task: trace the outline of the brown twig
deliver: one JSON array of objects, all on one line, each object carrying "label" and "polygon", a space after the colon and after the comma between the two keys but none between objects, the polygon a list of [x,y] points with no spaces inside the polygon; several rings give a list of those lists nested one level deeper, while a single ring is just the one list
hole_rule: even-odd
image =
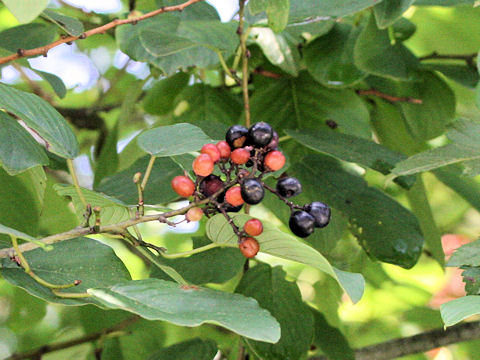
[{"label": "brown twig", "polygon": [[[437,329],[412,336],[388,341],[378,344],[362,348],[355,351],[355,360],[383,360],[392,359],[422,352],[448,345],[480,338],[480,321],[474,322],[464,323],[455,327],[451,327],[446,330],[442,329]],[[326,356],[309,357],[309,360],[329,360]]]},{"label": "brown twig", "polygon": [[424,102],[420,99],[418,99],[410,97],[400,97],[392,95],[386,94],[375,89],[368,89],[364,90],[360,89],[355,91],[359,95],[370,96],[374,96],[379,97],[391,102],[406,102],[414,104],[421,104]]},{"label": "brown twig", "polygon": [[107,329],[94,333],[82,336],[82,337],[75,339],[48,345],[43,346],[39,348],[22,353],[17,353],[10,356],[5,360],[39,359],[45,354],[76,346],[82,344],[98,340],[110,334],[119,332],[123,330],[141,318],[135,315],[126,319],[119,323]]},{"label": "brown twig", "polygon": [[85,32],[79,36],[68,36],[62,37],[50,44],[32,49],[18,49],[16,53],[11,55],[0,58],[0,64],[4,64],[20,58],[36,56],[40,55],[47,56],[48,51],[53,48],[62,44],[69,43],[97,34],[103,33],[118,26],[128,24],[135,24],[143,20],[153,17],[162,13],[176,11],[181,11],[187,7],[202,0],[190,0],[178,5],[161,8],[138,17],[136,17],[125,19],[116,19],[106,24],[96,28],[94,28]]},{"label": "brown twig", "polygon": [[276,79],[278,79],[282,77],[282,75],[277,73],[276,73],[266,70],[260,68],[256,68],[254,71],[254,73],[262,76],[271,78]]},{"label": "brown twig", "polygon": [[468,65],[475,66],[473,59],[477,57],[477,53],[465,54],[440,54],[435,51],[433,53],[417,58],[421,61],[434,59],[443,60],[461,60],[465,61]]}]

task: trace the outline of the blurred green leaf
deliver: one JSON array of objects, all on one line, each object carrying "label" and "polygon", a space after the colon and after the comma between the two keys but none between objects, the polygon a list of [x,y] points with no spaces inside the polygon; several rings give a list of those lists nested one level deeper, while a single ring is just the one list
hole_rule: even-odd
[{"label": "blurred green leaf", "polygon": [[9,86],[0,83],[0,107],[14,114],[24,121],[28,127],[34,130],[47,144],[47,150],[48,150],[62,157],[72,159],[78,155],[78,144],[75,135],[63,117],[49,104],[44,100],[33,94],[21,91]]},{"label": "blurred green leaf", "polygon": [[189,74],[182,72],[177,72],[179,73],[161,80],[155,83],[152,88],[148,90],[144,100],[144,108],[148,113],[160,115],[168,113],[174,109],[174,99],[187,85],[190,77]]},{"label": "blurred green leaf", "polygon": [[199,151],[204,144],[213,141],[205,135],[201,129],[193,125],[186,123],[181,123],[173,125],[157,127],[146,131],[139,135],[137,139],[138,145],[146,152],[156,157],[164,157],[183,154],[194,151]]},{"label": "blurred green leaf", "polygon": [[[308,245],[300,241],[295,237],[279,230],[274,225],[262,220],[263,226],[263,233],[255,237],[260,245],[260,252],[312,266],[326,273],[338,281],[340,286],[346,291],[354,303],[359,301],[363,294],[364,282],[363,277],[359,274],[349,273],[333,268],[324,256]],[[238,247],[238,238],[222,214],[218,214],[207,222],[206,234],[215,243],[224,246]],[[252,217],[246,215],[236,215],[231,217],[238,228],[242,228],[245,222]]]},{"label": "blurred green leaf", "polygon": [[104,142],[99,155],[95,160],[95,166],[94,181],[93,185],[95,189],[102,179],[106,177],[115,173],[118,167],[119,161],[117,150],[118,135],[119,121],[117,121],[114,127],[107,132],[106,138]]},{"label": "blurred green leaf", "polygon": [[353,54],[354,46],[359,33],[359,29],[350,25],[341,23],[337,23],[329,33],[309,43],[303,51],[305,61],[307,69],[314,79],[326,86],[337,86],[341,87],[351,85],[364,77],[364,73],[357,68],[354,63]]},{"label": "blurred green leaf", "polygon": [[378,4],[373,7],[375,17],[378,28],[384,29],[390,26],[398,20],[403,14],[416,0],[383,0]]},{"label": "blurred green leaf", "polygon": [[426,64],[425,67],[436,71],[440,72],[447,77],[468,88],[473,89],[476,87],[480,78],[477,70],[467,65],[443,64]]},{"label": "blurred green leaf", "polygon": [[446,266],[459,267],[464,265],[471,266],[480,266],[480,242],[479,240],[463,245],[455,251],[446,265]]},{"label": "blurred green leaf", "polygon": [[0,111],[0,165],[11,175],[15,175],[35,166],[42,165],[48,165],[49,161],[44,151],[27,131],[19,124],[17,120]]},{"label": "blurred green leaf", "polygon": [[75,36],[80,36],[84,32],[84,28],[82,23],[78,19],[68,16],[62,14],[51,10],[47,9],[42,12],[41,16],[47,20],[52,22],[58,26],[63,30],[70,35]]},{"label": "blurred green leaf", "polygon": [[[57,284],[65,284],[72,283],[76,280],[81,280],[81,284],[66,291],[76,293],[85,292],[88,288],[107,286],[131,279],[126,267],[116,256],[111,248],[96,241],[88,238],[77,238],[56,243],[53,250],[47,252],[41,249],[37,249],[24,253],[25,257],[34,273],[49,282]],[[23,288],[33,295],[49,302],[70,305],[81,305],[87,303],[102,304],[92,297],[77,299],[67,299],[56,297],[51,290],[41,285],[34,280],[21,268],[9,259],[1,259],[0,266],[0,274],[8,281],[14,285]]]},{"label": "blurred green leaf", "polygon": [[3,2],[6,6],[18,20],[21,23],[27,23],[33,20],[40,15],[42,11],[46,8],[48,4],[48,0],[38,0],[34,1],[28,0],[3,0]]},{"label": "blurred green leaf", "polygon": [[179,284],[156,279],[147,279],[127,282],[107,287],[92,288],[87,291],[105,306],[116,309],[123,309],[137,314],[149,320],[161,320],[184,326],[194,327],[206,323],[212,323],[226,328],[248,338],[275,343],[280,338],[280,328],[278,322],[265,310],[259,307],[256,301],[238,294],[233,294],[205,288],[184,288]]},{"label": "blurred green leaf", "polygon": [[54,26],[37,23],[30,24],[20,25],[12,27],[0,32],[0,47],[15,53],[19,49],[31,49],[43,46],[49,44],[55,39],[56,33],[56,27]]},{"label": "blurred green leaf", "polygon": [[440,310],[444,323],[446,327],[454,325],[467,318],[473,315],[480,314],[480,296],[476,296],[470,295],[453,300],[445,303],[441,305]]},{"label": "blurred green leaf", "polygon": [[214,358],[218,350],[216,343],[212,340],[203,340],[199,338],[195,338],[183,342],[172,345],[166,348],[161,349],[150,356],[147,360],[210,360]]},{"label": "blurred green leaf", "polygon": [[[277,319],[280,324],[281,330],[281,336],[279,341],[274,344],[247,340],[248,344],[259,357],[267,359],[299,359],[305,356],[310,347],[314,332],[312,315],[305,304],[303,303],[299,289],[296,283],[285,280],[285,272],[279,267],[272,268],[264,264],[259,264],[245,273],[235,291],[244,295],[255,298],[259,303],[261,307],[267,309]],[[293,308],[295,311],[295,316],[291,316]]]},{"label": "blurred green leaf", "polygon": [[53,74],[34,69],[31,69],[34,71],[46,81],[47,81],[54,91],[59,98],[64,98],[66,94],[67,90],[65,85],[62,79],[59,77]]}]

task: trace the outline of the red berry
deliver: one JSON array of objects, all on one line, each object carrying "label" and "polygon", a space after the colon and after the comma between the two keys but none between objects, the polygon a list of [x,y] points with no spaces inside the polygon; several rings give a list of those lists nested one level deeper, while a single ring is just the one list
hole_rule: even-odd
[{"label": "red berry", "polygon": [[185,176],[176,176],[176,177],[172,179],[171,185],[174,191],[179,195],[183,197],[188,197],[194,194],[195,188],[194,182],[192,180]]},{"label": "red berry", "polygon": [[239,244],[239,248],[243,255],[248,258],[253,258],[258,252],[260,248],[260,246],[257,240],[251,237],[246,237],[248,238],[242,238],[241,242]]},{"label": "red berry", "polygon": [[256,236],[260,235],[263,231],[263,225],[261,221],[257,219],[250,219],[245,223],[243,228],[246,233],[251,236]]},{"label": "red berry", "polygon": [[244,201],[241,195],[241,190],[239,186],[234,186],[227,190],[227,191],[225,195],[225,200],[231,205],[236,207],[241,205],[245,202]]},{"label": "red berry", "polygon": [[240,165],[247,163],[250,157],[250,152],[247,150],[243,148],[237,148],[239,149],[235,149],[231,154],[230,157],[233,163]]},{"label": "red berry", "polygon": [[203,214],[203,210],[201,208],[197,207],[192,207],[194,208],[191,208],[187,211],[186,216],[187,221],[198,221],[202,218]]},{"label": "red berry", "polygon": [[282,152],[278,151],[279,150],[275,150],[270,152],[266,155],[264,160],[264,164],[267,169],[271,171],[276,171],[281,169],[284,165],[286,160],[285,157]]},{"label": "red berry", "polygon": [[205,144],[201,149],[201,153],[204,154],[206,154],[210,156],[214,163],[218,161],[220,159],[221,155],[219,150],[215,144],[214,144],[208,143],[210,144]]},{"label": "red berry", "polygon": [[213,171],[214,167],[214,163],[212,159],[209,155],[205,154],[200,154],[193,162],[192,166],[194,171],[196,175],[202,176],[206,176],[210,175]]},{"label": "red berry", "polygon": [[219,141],[216,145],[217,149],[219,150],[221,159],[227,159],[230,157],[231,149],[227,142],[225,141]]}]

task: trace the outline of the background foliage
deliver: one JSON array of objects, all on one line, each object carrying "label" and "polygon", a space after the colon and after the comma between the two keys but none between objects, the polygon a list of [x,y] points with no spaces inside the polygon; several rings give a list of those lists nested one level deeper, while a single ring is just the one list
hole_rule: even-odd
[{"label": "background foliage", "polygon": [[[144,20],[109,28],[101,35],[95,29],[115,19],[132,19],[157,9],[182,3],[174,0],[137,0],[133,10],[125,0],[117,12],[96,13],[59,1],[2,0],[0,8],[0,255],[0,358],[23,354],[45,344],[80,338],[82,344],[44,355],[49,359],[212,359],[215,355],[238,360],[247,352],[251,359],[304,359],[324,354],[333,359],[354,359],[354,349],[455,324],[480,312],[480,258],[478,242],[468,243],[445,262],[452,249],[476,239],[480,229],[480,91],[477,53],[480,46],[480,10],[474,0],[353,0],[249,0],[240,15],[222,22],[214,6],[200,0],[181,11],[166,12]],[[145,192],[147,215],[182,207],[170,186],[171,178],[191,169],[192,154],[208,141],[223,139],[229,126],[246,121],[247,110],[253,122],[268,121],[281,136],[280,147],[287,157],[287,173],[301,180],[304,190],[295,202],[325,201],[333,208],[332,224],[302,241],[288,231],[289,209],[269,196],[249,214],[263,220],[267,231],[258,238],[262,248],[247,272],[233,233],[221,216],[174,228],[155,222],[138,224],[144,240],[175,253],[212,244],[213,249],[181,259],[165,259],[145,250],[142,254],[121,239],[104,234],[83,236],[24,252],[33,272],[52,283],[83,282],[71,292],[90,294],[89,298],[61,298],[29,276],[11,258],[12,236],[22,243],[42,245],[48,237],[80,226],[86,209],[68,173],[73,159],[87,203],[100,207],[101,226],[111,226],[134,217],[138,200],[133,174],[145,171],[152,156],[156,158]],[[63,76],[60,69],[80,55],[90,69],[88,86],[72,86],[75,70]],[[451,358],[478,359],[478,341],[470,341],[441,350]],[[243,34],[248,50],[248,66],[243,73],[238,28],[240,19],[245,21]],[[74,50],[64,63],[51,54],[70,45]],[[70,36],[74,42],[49,50],[42,47]],[[42,60],[24,57],[39,48],[48,56]],[[242,79],[251,99],[249,111],[244,105]],[[414,359],[435,358],[437,352],[404,357]],[[59,68],[47,73],[40,65],[51,62]],[[241,225],[249,215],[239,214],[234,221]],[[174,281],[203,287],[182,287]]]}]

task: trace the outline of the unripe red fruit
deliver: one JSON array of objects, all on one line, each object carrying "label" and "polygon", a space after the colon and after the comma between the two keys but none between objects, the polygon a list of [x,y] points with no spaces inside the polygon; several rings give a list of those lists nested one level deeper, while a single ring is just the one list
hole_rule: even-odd
[{"label": "unripe red fruit", "polygon": [[209,155],[205,154],[200,154],[193,162],[192,166],[194,171],[196,175],[202,176],[206,176],[210,175],[213,171],[214,167],[214,163],[212,159]]},{"label": "unripe red fruit", "polygon": [[243,228],[246,233],[251,236],[256,236],[260,235],[263,231],[263,225],[261,221],[257,219],[250,219],[245,223]]},{"label": "unripe red fruit", "polygon": [[195,185],[193,181],[187,177],[185,176],[176,176],[176,177],[172,179],[171,184],[172,187],[175,192],[179,195],[183,197],[187,197],[192,196],[195,190]]},{"label": "unripe red fruit", "polygon": [[247,150],[243,148],[237,148],[239,149],[235,149],[231,154],[230,157],[233,163],[240,165],[246,164],[250,157],[250,152]]},{"label": "unripe red fruit", "polygon": [[239,245],[239,248],[243,255],[248,258],[253,258],[258,252],[260,248],[260,246],[257,240],[251,237],[246,237],[248,238],[242,238],[242,240]]},{"label": "unripe red fruit", "polygon": [[231,149],[227,142],[225,141],[219,141],[216,145],[217,149],[219,150],[221,159],[227,159],[230,157]]},{"label": "unripe red fruit", "polygon": [[281,169],[284,165],[286,161],[285,157],[282,152],[278,151],[279,150],[275,150],[270,152],[266,155],[264,160],[264,164],[267,169],[271,171],[276,171]]},{"label": "unripe red fruit", "polygon": [[220,152],[216,145],[214,144],[208,143],[210,144],[206,144],[202,147],[200,152],[203,154],[206,154],[210,156],[214,163],[218,161],[220,161],[219,160],[221,156]]},{"label": "unripe red fruit", "polygon": [[208,197],[209,197],[216,193],[222,188],[224,184],[220,177],[212,174],[203,178],[201,181],[199,185],[199,191],[204,195]]},{"label": "unripe red fruit", "polygon": [[241,195],[241,190],[239,186],[234,186],[227,190],[227,191],[225,195],[225,200],[231,205],[236,207],[241,205],[245,202],[244,201]]},{"label": "unripe red fruit", "polygon": [[191,208],[187,211],[186,216],[187,221],[198,221],[202,218],[203,214],[203,210],[201,208],[197,207],[192,207],[194,208]]}]

